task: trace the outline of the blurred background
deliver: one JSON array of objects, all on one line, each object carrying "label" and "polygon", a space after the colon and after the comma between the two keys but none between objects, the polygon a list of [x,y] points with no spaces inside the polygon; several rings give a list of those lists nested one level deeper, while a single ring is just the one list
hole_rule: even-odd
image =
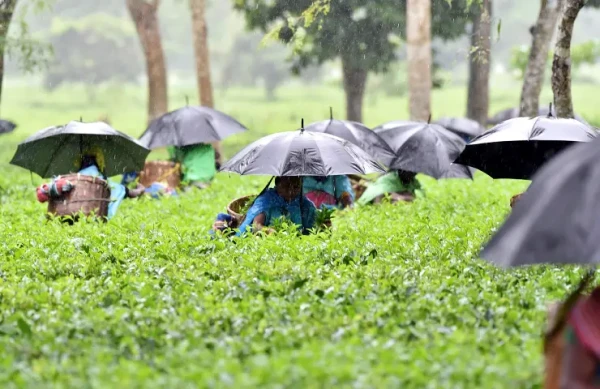
[{"label": "blurred background", "polygon": [[[0,163],[8,162],[18,141],[41,128],[81,118],[86,122],[105,118],[116,128],[137,137],[144,131],[149,119],[147,74],[144,53],[126,0],[22,0],[17,2],[7,39],[0,117],[14,121],[19,126],[15,132],[0,139]],[[283,43],[275,38],[262,40],[276,26],[263,11],[270,1],[206,0],[205,20],[207,24],[210,70],[215,108],[234,116],[250,128],[251,132],[225,142],[225,155],[229,156],[246,143],[267,133],[298,128],[302,117],[309,122],[329,117],[329,107],[338,118],[348,117],[341,62],[343,56],[360,56],[360,51],[343,51],[351,42],[338,41],[332,29],[340,28],[334,14],[325,16],[323,34],[331,33],[328,46],[315,41]],[[392,27],[385,37],[393,52],[382,46],[370,51],[368,77],[358,118],[371,127],[389,120],[408,118],[408,80],[402,18],[394,19],[394,8],[401,14],[404,1],[371,1],[369,6],[362,6],[360,1],[347,2],[354,21],[367,23],[361,34],[372,37],[372,45],[382,45],[376,35],[386,31],[370,30],[367,22],[377,6]],[[431,112],[433,119],[443,116],[465,116],[467,112],[467,92],[472,36],[473,14],[457,1],[432,0],[433,86]],[[532,39],[530,28],[536,23],[540,6],[539,1],[493,0],[491,16],[490,94],[489,117],[501,109],[518,107],[524,72]],[[199,103],[191,7],[187,0],[162,0],[155,6],[167,77],[168,110]],[[600,45],[598,39],[600,11],[591,3],[577,17],[573,39],[573,90],[575,111],[593,125],[600,126],[600,115],[594,102],[594,94],[600,79],[598,68]],[[546,105],[552,101],[549,60],[539,105]],[[309,0],[288,7],[304,9],[311,5]]]}]

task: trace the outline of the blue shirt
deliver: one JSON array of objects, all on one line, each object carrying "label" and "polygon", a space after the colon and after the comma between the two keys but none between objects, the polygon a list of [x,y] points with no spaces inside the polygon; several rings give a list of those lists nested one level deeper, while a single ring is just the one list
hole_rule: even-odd
[{"label": "blue shirt", "polygon": [[276,218],[285,217],[290,220],[304,230],[312,228],[315,223],[316,213],[316,209],[312,202],[303,196],[299,196],[289,202],[284,199],[277,193],[276,189],[271,188],[256,198],[253,204],[248,211],[244,220],[239,228],[239,232],[235,235],[240,236],[245,233],[249,226],[251,226],[257,216],[263,213],[266,215],[265,225],[269,226]]}]

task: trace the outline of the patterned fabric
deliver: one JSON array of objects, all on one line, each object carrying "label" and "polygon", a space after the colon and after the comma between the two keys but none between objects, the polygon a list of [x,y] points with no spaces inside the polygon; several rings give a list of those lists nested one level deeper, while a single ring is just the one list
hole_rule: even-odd
[{"label": "patterned fabric", "polygon": [[352,202],[354,201],[355,195],[350,179],[344,175],[337,175],[335,176],[329,176],[325,177],[311,176],[303,178],[303,192],[311,202],[312,201],[316,208],[321,208],[323,205],[329,208],[336,207],[339,203],[343,196],[349,196]]},{"label": "patterned fabric", "polygon": [[285,217],[297,225],[304,232],[314,226],[316,214],[316,207],[305,197],[299,196],[288,203],[277,193],[276,189],[271,188],[256,198],[253,204],[247,212],[245,220],[241,225],[237,234],[239,236],[243,235],[252,224],[257,216],[263,213],[266,215],[265,225],[268,226],[275,220],[281,217]]},{"label": "patterned fabric", "polygon": [[182,180],[186,182],[200,181],[206,183],[211,181],[216,174],[215,155],[215,149],[209,144],[198,144],[181,147],[170,147],[169,150],[170,159],[181,164],[182,168]]},{"label": "patterned fabric", "polygon": [[366,205],[372,202],[377,197],[389,193],[402,193],[407,192],[414,195],[418,190],[422,190],[419,181],[415,179],[409,184],[404,184],[400,179],[396,171],[393,171],[379,177],[376,181],[370,184],[358,201],[358,204],[362,205]]},{"label": "patterned fabric", "polygon": [[569,323],[573,328],[578,340],[600,360],[600,287],[597,287],[589,297],[581,298],[571,312],[569,318]]},{"label": "patterned fabric", "polygon": [[317,209],[320,209],[321,207],[325,207],[329,208],[337,206],[337,202],[336,198],[332,195],[326,192],[320,191],[312,191],[307,193],[306,194],[306,198],[312,202]]}]

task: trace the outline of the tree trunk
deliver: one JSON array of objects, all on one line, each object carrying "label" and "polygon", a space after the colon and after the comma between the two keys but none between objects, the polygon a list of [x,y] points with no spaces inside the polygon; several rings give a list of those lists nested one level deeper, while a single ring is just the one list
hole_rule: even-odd
[{"label": "tree trunk", "polygon": [[552,67],[552,87],[554,98],[554,103],[556,110],[556,116],[564,118],[574,118],[571,90],[571,65],[570,52],[572,35],[574,23],[580,10],[585,4],[587,0],[566,0],[562,10],[562,14],[560,20]]},{"label": "tree trunk", "polygon": [[167,112],[168,108],[167,91],[167,74],[157,15],[157,11],[159,4],[159,0],[126,0],[127,6],[136,28],[143,50],[146,61],[146,66],[148,81],[148,122]]},{"label": "tree trunk", "polygon": [[539,98],[543,85],[547,59],[551,41],[556,27],[559,13],[563,4],[563,0],[541,0],[541,7],[536,24],[532,30],[533,39],[528,62],[527,67],[525,71],[520,103],[520,111],[519,116],[533,117],[538,115],[539,105]]},{"label": "tree trunk", "polygon": [[[200,105],[212,108],[214,107],[213,88],[212,90],[210,67],[210,59],[208,43],[208,36],[207,27],[205,19],[205,11],[206,7],[205,0],[189,0],[189,6],[191,11],[192,19],[193,39],[196,63],[197,83]],[[211,144],[215,150],[215,157],[217,168],[223,163],[222,159],[221,142],[213,142]]]},{"label": "tree trunk", "polygon": [[343,84],[346,97],[346,113],[347,120],[359,122],[362,122],[362,112],[363,100],[366,84],[368,72],[367,70],[352,66],[350,62],[352,60],[342,58]]},{"label": "tree trunk", "polygon": [[407,50],[408,70],[409,108],[411,120],[426,121],[430,117],[431,109],[432,67],[431,26],[431,0],[407,0]]},{"label": "tree trunk", "polygon": [[483,126],[487,124],[489,104],[489,82],[491,58],[491,22],[492,0],[483,0],[478,11],[474,15],[471,43],[472,47],[469,64],[469,75],[467,109],[467,117],[476,121]]},{"label": "tree trunk", "polygon": [[6,49],[6,43],[1,43],[6,41],[11,20],[18,1],[19,0],[7,0],[9,1],[0,2],[0,104],[2,100],[3,82],[4,79],[5,61],[4,57]]}]

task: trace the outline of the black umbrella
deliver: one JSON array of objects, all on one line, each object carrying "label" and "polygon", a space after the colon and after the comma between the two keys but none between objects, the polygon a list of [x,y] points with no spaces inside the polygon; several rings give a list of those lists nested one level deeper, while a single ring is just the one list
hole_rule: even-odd
[{"label": "black umbrella", "polygon": [[0,119],[0,134],[3,134],[11,132],[16,128],[16,124],[10,121],[6,120]]},{"label": "black umbrella", "polygon": [[310,124],[304,128],[308,131],[324,133],[336,136],[346,140],[356,145],[387,166],[395,157],[394,152],[382,138],[373,131],[364,125],[358,122],[342,120],[334,120],[332,113],[330,119]]},{"label": "black umbrella", "polygon": [[168,113],[152,121],[147,129],[140,138],[140,142],[145,146],[152,149],[168,146],[176,146],[180,147],[190,145],[220,141],[234,134],[247,131],[247,128],[233,118],[223,113],[207,107],[197,106],[187,106]]},{"label": "black umbrella", "polygon": [[439,178],[444,179],[468,179],[473,180],[475,169],[462,165],[453,163],[449,166],[451,167]]},{"label": "black umbrella", "polygon": [[389,169],[397,169],[426,174],[435,178],[441,178],[450,167],[451,162],[458,156],[465,146],[465,141],[458,135],[438,125],[420,122],[400,121],[393,121],[377,127],[373,130],[383,138],[394,151],[396,156],[389,165]]},{"label": "black umbrella", "polygon": [[301,130],[273,134],[262,138],[252,143],[240,151],[223,166],[220,171],[237,173],[243,175],[299,176],[320,176],[377,173],[386,171],[371,156],[352,143],[338,137],[322,133]]},{"label": "black umbrella", "polygon": [[102,153],[104,161],[104,174],[108,176],[118,175],[130,171],[139,171],[144,165],[145,159],[150,151],[140,144],[134,139],[114,129],[104,122],[95,122],[87,123],[72,121],[66,125],[46,128],[28,138],[20,144],[13,158],[10,163],[27,169],[43,177],[48,177],[77,171],[82,154],[96,149]]},{"label": "black umbrella", "polygon": [[565,148],[577,142],[587,142],[596,137],[596,132],[587,126],[573,119],[560,119],[550,116],[533,118],[517,118],[509,120],[493,128],[470,142],[455,162],[461,164],[473,167],[484,172],[493,178],[529,179],[541,165]]},{"label": "black umbrella", "polygon": [[447,129],[460,135],[466,135],[470,137],[475,137],[481,135],[486,129],[476,121],[466,118],[459,118],[443,117],[434,122],[434,124],[438,124]]},{"label": "black umbrella", "polygon": [[[519,117],[519,108],[511,108],[503,110],[497,113],[492,117],[488,119],[487,123],[494,126],[499,124],[507,120]],[[538,110],[538,116],[547,116],[549,113],[555,116],[553,110],[548,106],[540,106]],[[575,120],[585,124],[589,124],[579,115],[575,113]]]},{"label": "black umbrella", "polygon": [[523,195],[504,224],[493,237],[482,252],[482,257],[504,267],[542,263],[565,264],[579,264],[600,263],[600,166],[600,139],[592,142],[573,146],[542,167],[534,177],[529,189]]}]

